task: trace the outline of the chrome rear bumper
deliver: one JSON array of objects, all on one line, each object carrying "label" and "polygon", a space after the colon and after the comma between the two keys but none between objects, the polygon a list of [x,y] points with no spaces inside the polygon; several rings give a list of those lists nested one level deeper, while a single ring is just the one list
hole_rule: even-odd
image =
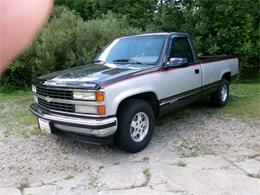
[{"label": "chrome rear bumper", "polygon": [[34,103],[30,105],[30,110],[34,115],[38,117],[49,121],[54,124],[52,126],[59,129],[67,132],[83,134],[96,136],[97,137],[106,137],[111,135],[115,133],[117,129],[117,118],[115,117],[108,118],[102,119],[96,119],[77,117],[68,116],[57,114],[52,113],[47,111],[47,110],[41,108]]}]

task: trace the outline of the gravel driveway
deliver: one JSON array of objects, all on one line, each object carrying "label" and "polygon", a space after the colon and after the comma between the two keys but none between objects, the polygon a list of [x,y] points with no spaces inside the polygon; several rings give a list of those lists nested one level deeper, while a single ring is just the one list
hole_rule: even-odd
[{"label": "gravel driveway", "polygon": [[88,145],[53,135],[38,134],[24,138],[15,135],[5,136],[0,128],[0,194],[40,194],[44,195],[85,194],[181,194],[203,194],[207,195],[218,194],[260,194],[260,121],[255,118],[243,118],[225,113],[220,109],[216,111],[200,104],[196,104],[159,119],[151,142],[145,150],[136,154],[128,154],[123,152],[116,147],[105,147]]}]

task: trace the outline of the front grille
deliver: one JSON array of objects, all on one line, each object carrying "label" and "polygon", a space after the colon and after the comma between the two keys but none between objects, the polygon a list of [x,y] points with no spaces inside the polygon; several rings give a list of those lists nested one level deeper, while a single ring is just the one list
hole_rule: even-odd
[{"label": "front grille", "polygon": [[45,108],[53,110],[68,112],[75,112],[75,106],[72,104],[68,104],[53,102],[47,102],[47,101],[40,98],[38,98],[38,101],[39,105],[43,106]]},{"label": "front grille", "polygon": [[69,99],[73,99],[73,93],[72,91],[68,91],[61,89],[58,90],[45,87],[45,86],[38,85],[37,87],[36,85],[37,94],[44,96],[47,96],[52,98]]}]

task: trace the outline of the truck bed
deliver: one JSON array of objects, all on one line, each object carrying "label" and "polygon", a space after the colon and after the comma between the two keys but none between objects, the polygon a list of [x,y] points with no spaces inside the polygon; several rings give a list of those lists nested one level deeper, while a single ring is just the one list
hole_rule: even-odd
[{"label": "truck bed", "polygon": [[223,60],[234,58],[236,57],[232,56],[228,55],[230,56],[198,56],[198,60],[202,63],[211,62]]}]

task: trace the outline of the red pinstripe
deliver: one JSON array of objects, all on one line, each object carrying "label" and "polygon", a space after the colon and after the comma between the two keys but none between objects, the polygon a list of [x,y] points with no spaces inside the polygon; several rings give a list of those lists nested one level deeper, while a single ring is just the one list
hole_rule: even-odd
[{"label": "red pinstripe", "polygon": [[[171,71],[179,68],[170,68],[166,70],[160,70],[153,72],[146,73],[139,75],[134,76],[129,78],[118,81],[115,82],[110,84],[106,84],[100,87],[103,89],[105,89],[103,88],[111,85],[112,85],[116,83],[123,82],[128,80],[133,79],[137,77],[143,76],[149,74],[153,74],[158,73]],[[229,58],[225,59],[216,61],[207,61],[200,63],[191,64],[187,67],[197,66],[205,64],[209,64],[222,61],[233,59],[239,59],[237,58]]]}]

